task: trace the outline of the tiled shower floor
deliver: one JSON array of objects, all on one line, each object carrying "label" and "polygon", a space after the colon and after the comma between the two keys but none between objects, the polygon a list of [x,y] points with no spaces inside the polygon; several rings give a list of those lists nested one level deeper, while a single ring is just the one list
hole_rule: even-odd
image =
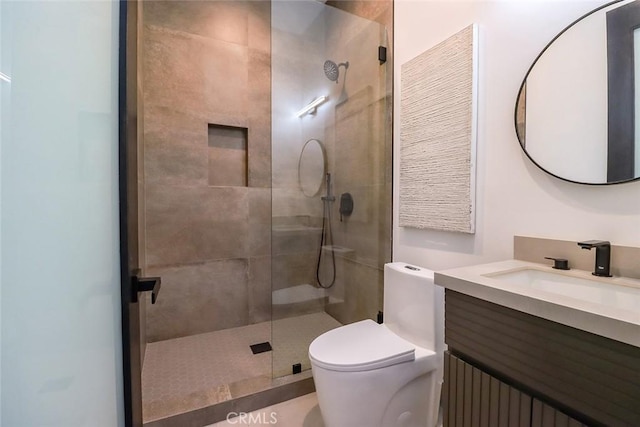
[{"label": "tiled shower floor", "polygon": [[[146,422],[208,406],[263,389],[273,382],[271,375],[273,362],[273,376],[279,377],[291,374],[291,365],[300,362],[305,370],[310,367],[307,356],[308,346],[315,337],[341,324],[324,312],[320,312],[252,325],[147,344],[142,376],[143,398],[143,417]],[[253,355],[248,345],[270,340],[274,351]]]}]

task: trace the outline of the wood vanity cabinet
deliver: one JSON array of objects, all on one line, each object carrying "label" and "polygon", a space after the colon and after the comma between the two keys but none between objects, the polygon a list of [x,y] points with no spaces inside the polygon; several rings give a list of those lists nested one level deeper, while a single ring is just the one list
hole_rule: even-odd
[{"label": "wood vanity cabinet", "polygon": [[445,339],[449,349],[445,354],[445,366],[443,392],[444,427],[517,427],[640,426],[640,348],[599,336],[447,289],[445,311]]},{"label": "wood vanity cabinet", "polygon": [[447,352],[445,356],[445,380],[443,392],[444,427],[476,427],[580,427],[586,425],[559,410],[504,382],[478,368]]}]

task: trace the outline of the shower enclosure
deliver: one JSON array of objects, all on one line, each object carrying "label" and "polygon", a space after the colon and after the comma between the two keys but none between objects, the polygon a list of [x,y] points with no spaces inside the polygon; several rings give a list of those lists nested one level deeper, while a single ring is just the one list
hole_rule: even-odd
[{"label": "shower enclosure", "polygon": [[144,276],[162,276],[162,289],[154,305],[148,297],[142,304],[143,413],[146,426],[184,425],[223,419],[232,404],[243,408],[310,390],[311,384],[307,352],[310,341],[327,330],[365,318],[376,318],[382,307],[382,267],[391,257],[391,150],[389,65],[381,55],[387,45],[386,29],[379,24],[316,1],[151,1],[141,3],[139,92],[140,166],[140,257]]},{"label": "shower enclosure", "polygon": [[310,368],[307,352],[310,342],[321,333],[338,326],[367,318],[375,319],[382,309],[383,281],[382,266],[391,259],[391,147],[387,74],[388,65],[381,56],[387,44],[386,30],[382,25],[316,2],[273,1],[272,6],[272,278],[273,299],[272,314],[273,376],[279,376]]}]

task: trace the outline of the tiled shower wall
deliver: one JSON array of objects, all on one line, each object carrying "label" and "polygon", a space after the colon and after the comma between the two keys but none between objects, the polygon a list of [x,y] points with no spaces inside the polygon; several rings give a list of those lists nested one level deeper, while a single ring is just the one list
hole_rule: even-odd
[{"label": "tiled shower wall", "polygon": [[[322,119],[325,109],[319,109],[315,117],[297,118],[294,113],[305,105],[321,92],[322,85],[328,85],[328,81],[321,77],[320,84],[310,77],[322,72],[325,27],[319,17],[303,28],[299,28],[300,23],[290,17],[288,11],[297,10],[294,4],[280,3],[274,5],[274,16],[272,64],[274,93],[272,98],[273,138],[272,178],[273,196],[272,287],[274,291],[299,285],[315,283],[315,265],[319,248],[322,217],[322,203],[319,196],[309,198],[301,192],[298,180],[298,163],[301,152],[308,139],[318,139],[322,141],[324,128]],[[324,5],[310,2],[306,5],[308,9],[324,9]],[[289,314],[274,306],[274,318]]]},{"label": "tiled shower wall", "polygon": [[[346,75],[346,89],[349,96],[348,101],[335,107],[332,123],[325,131],[329,157],[329,168],[334,171],[336,198],[348,191],[354,198],[354,210],[352,216],[340,223],[337,202],[334,207],[334,244],[349,250],[338,255],[336,260],[337,280],[330,294],[342,303],[327,305],[327,312],[344,324],[368,318],[375,318],[378,310],[383,310],[383,265],[391,260],[392,138],[391,134],[392,68],[378,65],[377,50],[361,49],[362,45],[376,48],[378,43],[387,47],[388,64],[392,63],[392,1],[347,1],[333,0],[327,4],[377,23],[335,19],[328,22],[326,46],[327,55],[361,66],[351,66]],[[369,73],[358,74],[361,69],[379,69],[378,75]]]},{"label": "tiled shower wall", "polygon": [[[391,62],[390,27],[381,28],[378,24],[392,25],[392,1],[380,1],[331,1],[326,4],[350,13],[344,13],[328,7],[302,29],[293,22],[278,25],[281,18],[277,12],[281,6],[275,4],[273,39],[274,128],[273,153],[273,290],[286,289],[302,284],[315,284],[323,205],[320,199],[327,189],[324,185],[315,197],[306,197],[300,192],[297,174],[298,159],[304,143],[311,138],[319,139],[326,149],[328,170],[333,176],[333,193],[338,199],[331,204],[334,244],[349,249],[336,254],[336,282],[330,291],[331,298],[325,310],[343,324],[367,318],[374,318],[382,306],[383,282],[383,264],[391,260],[391,82],[390,67],[379,65],[377,45],[384,44],[388,49],[388,57]],[[326,59],[351,63],[349,70],[340,69],[339,84],[329,81],[321,70]],[[297,119],[292,113],[319,95],[328,95],[329,101],[317,109],[316,114]],[[342,192],[352,193],[355,203],[354,215],[341,222],[339,218],[339,197]],[[326,285],[331,279],[331,259],[328,251],[324,250],[322,276]],[[326,7],[309,1],[307,13]],[[354,14],[369,20],[357,19]]]},{"label": "tiled shower wall", "polygon": [[[145,274],[162,277],[162,289],[156,305],[147,304],[147,337],[150,342],[229,328],[269,320],[271,307],[270,269],[271,177],[270,2],[238,1],[145,1],[143,8],[144,102]],[[246,177],[226,186],[213,186],[220,162],[210,160],[216,153],[209,144],[209,125],[235,128],[246,134],[246,155],[231,153],[235,159],[243,159]]]}]

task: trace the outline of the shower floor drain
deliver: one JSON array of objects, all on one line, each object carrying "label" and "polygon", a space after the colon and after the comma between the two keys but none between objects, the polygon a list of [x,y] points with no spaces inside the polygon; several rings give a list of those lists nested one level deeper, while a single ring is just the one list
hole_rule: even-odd
[{"label": "shower floor drain", "polygon": [[256,344],[250,345],[250,348],[253,354],[257,354],[265,352],[272,351],[272,347],[270,343],[268,342],[264,342]]}]

